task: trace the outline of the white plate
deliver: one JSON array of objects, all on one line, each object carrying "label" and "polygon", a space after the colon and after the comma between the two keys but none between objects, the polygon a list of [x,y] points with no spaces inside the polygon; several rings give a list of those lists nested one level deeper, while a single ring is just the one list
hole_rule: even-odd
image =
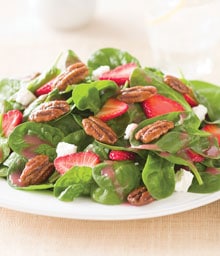
[{"label": "white plate", "polygon": [[154,202],[146,206],[136,207],[126,204],[111,206],[98,204],[88,199],[84,198],[77,199],[73,202],[63,202],[58,200],[49,193],[37,192],[22,191],[11,188],[4,179],[0,179],[0,206],[11,209],[24,212],[48,216],[76,219],[93,220],[121,220],[138,219],[151,218],[173,214],[189,210],[211,203],[220,199],[220,191],[215,193],[209,194],[179,193],[175,193],[169,198]]}]

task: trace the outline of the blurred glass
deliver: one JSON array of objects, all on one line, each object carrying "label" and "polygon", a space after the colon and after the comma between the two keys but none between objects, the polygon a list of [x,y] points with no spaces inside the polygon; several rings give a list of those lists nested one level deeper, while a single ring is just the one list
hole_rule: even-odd
[{"label": "blurred glass", "polygon": [[216,0],[159,0],[149,1],[148,2],[146,10],[147,22],[147,29],[149,44],[151,48],[153,64],[164,71],[170,73],[178,75],[182,72],[187,78],[200,78],[205,75],[211,74],[215,64],[214,59],[220,43],[220,17],[219,13],[220,7],[220,1]]},{"label": "blurred glass", "polygon": [[39,19],[45,24],[58,29],[77,29],[88,24],[90,22],[94,15],[96,7],[96,0],[29,0],[32,8]]}]

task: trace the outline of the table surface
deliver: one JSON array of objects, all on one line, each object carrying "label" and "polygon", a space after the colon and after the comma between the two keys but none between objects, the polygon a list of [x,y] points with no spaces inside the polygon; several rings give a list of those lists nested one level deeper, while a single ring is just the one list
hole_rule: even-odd
[{"label": "table surface", "polygon": [[[205,256],[210,255],[215,256],[220,255],[220,200],[208,205],[189,211],[168,216],[149,219],[126,221],[96,221],[76,220],[35,215],[8,209],[0,208],[0,251],[2,255],[78,255],[111,255],[130,256],[139,255],[171,255]],[[1,7],[0,28],[0,77],[15,76],[22,76],[36,71],[40,71],[52,63],[58,54],[65,49],[72,49],[84,60],[97,49],[105,47],[115,47],[128,51],[134,55],[145,65],[151,65],[151,59],[144,22],[145,6],[145,0],[136,0],[135,9],[133,1],[119,0],[110,1],[98,0],[96,15],[89,25],[74,31],[57,31],[42,24],[35,18],[33,13],[29,8],[29,0],[14,1],[10,0],[6,1],[0,0]],[[213,82],[220,81],[220,75],[210,76]]]}]

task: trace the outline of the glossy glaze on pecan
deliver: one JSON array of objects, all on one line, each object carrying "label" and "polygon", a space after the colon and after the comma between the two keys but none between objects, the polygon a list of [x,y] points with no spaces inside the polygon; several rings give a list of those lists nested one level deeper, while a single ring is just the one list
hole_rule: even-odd
[{"label": "glossy glaze on pecan", "polygon": [[142,186],[144,187],[140,187],[132,191],[127,197],[127,201],[132,205],[136,206],[140,206],[148,204],[154,201],[155,200],[150,194],[147,190],[146,187]]},{"label": "glossy glaze on pecan", "polygon": [[69,112],[70,111],[70,107],[68,103],[66,101],[60,100],[56,100],[54,101],[46,102],[41,104],[40,106],[33,110],[29,116],[29,121],[40,122],[47,122],[56,119],[61,116]]},{"label": "glossy glaze on pecan", "polygon": [[68,85],[77,84],[83,81],[88,74],[88,68],[85,64],[81,62],[77,62],[67,67],[67,69],[56,78],[55,79],[52,86],[53,88],[57,88],[60,91],[64,91],[67,87]]},{"label": "glossy glaze on pecan", "polygon": [[20,177],[20,181],[23,187],[24,186],[35,185],[40,184],[46,181],[54,171],[54,166],[53,164],[49,162],[49,160],[48,156],[44,155],[38,155],[28,160],[22,173]]},{"label": "glossy glaze on pecan", "polygon": [[91,136],[98,141],[109,144],[114,144],[117,140],[118,139],[116,134],[115,133],[107,124],[98,118],[93,116],[91,116],[82,120],[83,127],[86,134]]},{"label": "glossy glaze on pecan", "polygon": [[165,83],[173,89],[181,93],[182,94],[190,94],[191,92],[190,88],[185,85],[179,78],[169,75],[166,75],[164,78],[164,83]]},{"label": "glossy glaze on pecan", "polygon": [[132,87],[123,89],[119,91],[117,98],[122,101],[128,104],[142,102],[153,95],[157,93],[157,91],[156,87],[152,86],[134,86]]},{"label": "glossy glaze on pecan", "polygon": [[138,131],[135,135],[135,139],[138,140],[139,140],[144,143],[148,143],[154,140],[167,133],[170,129],[174,128],[174,123],[171,121],[163,120],[159,120],[155,122],[144,127]]}]

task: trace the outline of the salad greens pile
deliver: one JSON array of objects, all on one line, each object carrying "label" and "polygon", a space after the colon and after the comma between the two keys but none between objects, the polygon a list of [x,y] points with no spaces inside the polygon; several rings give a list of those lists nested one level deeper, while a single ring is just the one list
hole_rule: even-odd
[{"label": "salad greens pile", "polygon": [[[193,174],[193,180],[187,192],[202,193],[211,193],[220,190],[220,109],[219,105],[220,93],[220,87],[203,81],[189,81],[182,77],[181,81],[189,87],[197,104],[207,107],[207,113],[204,119],[200,119],[184,96],[180,93],[167,85],[164,81],[164,74],[159,70],[147,67],[142,67],[139,61],[127,52],[112,48],[104,48],[93,53],[86,63],[90,73],[79,84],[69,84],[64,91],[60,91],[56,88],[51,89],[50,85],[56,77],[64,71],[66,67],[80,61],[79,57],[71,50],[59,58],[54,65],[32,80],[4,79],[0,81],[0,102],[1,106],[0,123],[1,136],[0,141],[0,176],[7,181],[9,185],[16,189],[23,190],[48,190],[57,198],[64,201],[71,201],[80,196],[89,197],[96,202],[104,204],[119,204],[127,201],[127,196],[135,189],[144,185],[153,198],[157,200],[171,196],[175,191],[175,179],[177,171],[183,169]],[[151,117],[146,116],[142,103],[129,104],[126,112],[118,116],[105,121],[117,136],[118,140],[111,145],[97,140],[86,133],[82,124],[82,120],[91,116],[98,116],[103,107],[109,99],[116,98],[119,90],[137,86],[153,86],[157,88],[157,93],[170,99],[181,105],[185,111],[173,111]],[[43,183],[24,186],[18,181],[28,161],[35,156],[40,154],[49,156],[49,162],[54,163],[62,158],[63,164],[68,166],[63,172],[57,171],[55,163],[53,173]],[[65,100],[70,106],[69,112],[54,120],[47,122],[33,122],[28,119],[31,112],[42,104],[55,100]],[[174,122],[174,128],[158,138],[149,143],[144,143],[135,138],[135,133],[145,126],[152,124],[159,120],[166,120]],[[114,79],[94,79],[93,74],[99,67],[107,66],[112,70],[130,63],[135,65],[124,84],[118,85]],[[74,145],[77,152],[71,153],[92,152],[99,159],[93,166],[90,158],[83,159],[85,164],[78,164],[75,160],[71,163],[67,155],[57,156],[57,147],[59,143],[69,143],[63,145]],[[19,91],[25,88],[34,96],[31,102],[25,103],[18,99]],[[115,159],[109,158],[110,152],[129,152],[132,157]],[[130,124],[136,124],[130,135],[126,138],[125,133]],[[39,90],[45,92],[39,94]]]}]

